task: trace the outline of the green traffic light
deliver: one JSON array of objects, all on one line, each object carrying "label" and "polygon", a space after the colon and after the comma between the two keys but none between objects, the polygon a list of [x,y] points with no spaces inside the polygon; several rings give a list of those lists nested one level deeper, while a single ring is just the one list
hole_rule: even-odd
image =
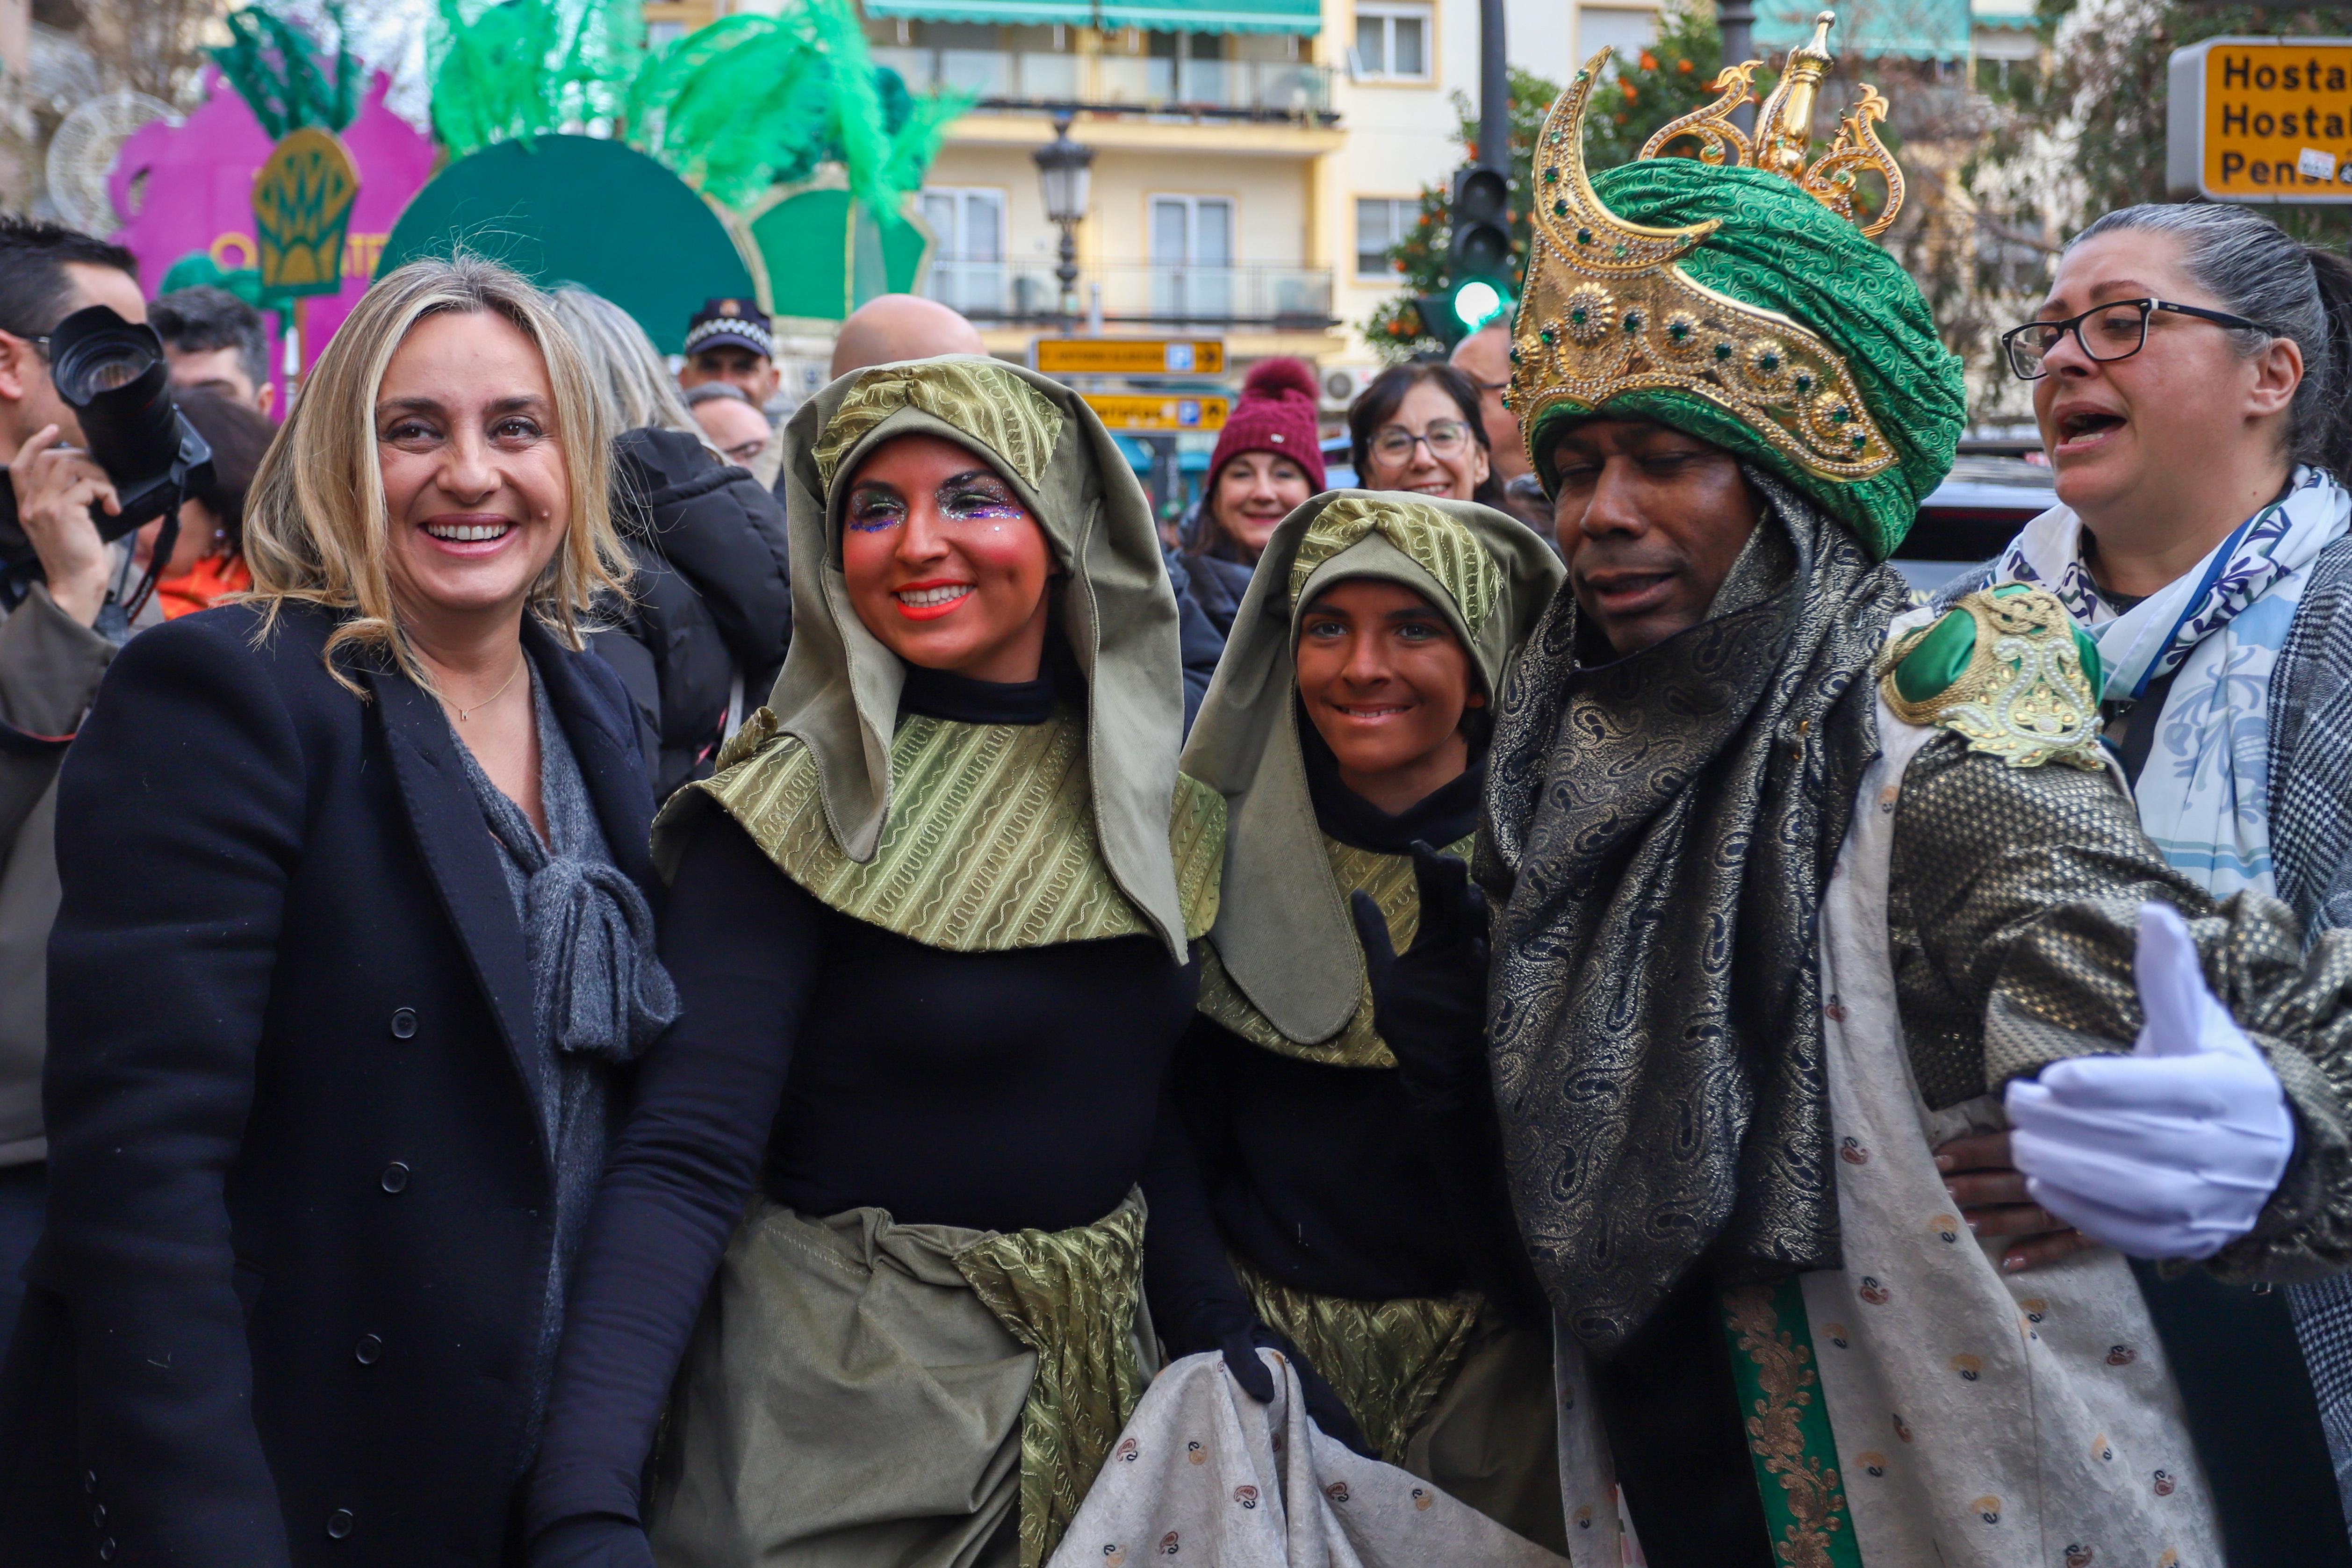
[{"label": "green traffic light", "polygon": [[1484,326],[1505,310],[1508,303],[1501,290],[1493,284],[1482,279],[1474,279],[1463,284],[1452,296],[1452,310],[1465,330],[1475,331]]}]

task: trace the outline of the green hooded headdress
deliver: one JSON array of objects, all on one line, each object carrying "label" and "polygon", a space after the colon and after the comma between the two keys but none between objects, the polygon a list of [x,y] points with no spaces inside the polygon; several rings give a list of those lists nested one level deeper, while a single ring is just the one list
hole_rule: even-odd
[{"label": "green hooded headdress", "polygon": [[[1583,109],[1608,54],[1594,56],[1551,110],[1538,148],[1534,239],[1515,326],[1509,404],[1548,491],[1558,489],[1551,449],[1563,426],[1598,414],[1648,418],[1688,431],[1777,476],[1853,530],[1875,559],[1885,559],[1911,527],[1919,503],[1949,470],[1967,411],[1960,362],[1940,343],[1928,306],[1907,273],[1873,241],[1901,206],[1903,176],[1872,130],[1886,102],[1868,87],[1823,155],[1807,164],[1813,95],[1829,67],[1826,15],[1811,43],[1790,53],[1780,84],[1759,112],[1753,142],[1729,119],[1748,100],[1752,64],[1722,73],[1719,100],[1659,131],[1633,163],[1589,177],[1582,152]],[[1868,169],[1887,180],[1888,205],[1866,228],[1853,219],[1854,175]],[[1696,139],[1715,161],[1658,154],[1681,138]]]},{"label": "green hooded headdress", "polygon": [[[782,476],[795,610],[793,643],[769,703],[724,750],[715,777],[679,792],[656,824],[656,863],[674,865],[689,813],[714,803],[737,819],[785,873],[827,905],[921,942],[957,951],[992,951],[1150,932],[1181,962],[1213,916],[1222,802],[1176,773],[1183,716],[1176,609],[1147,500],[1099,417],[1066,386],[991,358],[954,356],[873,367],[838,379],[799,410],[788,426]],[[1054,558],[1055,623],[1086,683],[1085,707],[1039,726],[965,724],[898,712],[906,667],[856,616],[841,568],[843,481],[884,443],[908,434],[940,437],[975,452],[1006,480],[1045,531]]]},{"label": "green hooded headdress", "polygon": [[[1412,931],[1396,929],[1400,915],[1417,916],[1409,860],[1334,847],[1316,819],[1301,749],[1294,655],[1301,613],[1328,585],[1367,577],[1402,584],[1431,603],[1453,626],[1490,701],[1498,700],[1511,659],[1542,615],[1563,574],[1557,556],[1525,525],[1477,504],[1351,490],[1319,495],[1286,517],[1271,537],[1237,614],[1224,654],[1183,754],[1183,772],[1223,795],[1228,813],[1222,885],[1203,980],[1202,1010],[1265,1047],[1343,1066],[1393,1065],[1370,1028],[1365,963],[1347,902],[1350,889],[1370,880],[1402,945]],[[1361,863],[1396,860],[1403,870]]]}]

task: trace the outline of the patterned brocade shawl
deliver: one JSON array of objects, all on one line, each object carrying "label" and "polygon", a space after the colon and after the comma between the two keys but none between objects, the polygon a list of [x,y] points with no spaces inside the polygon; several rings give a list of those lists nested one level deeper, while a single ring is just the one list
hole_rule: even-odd
[{"label": "patterned brocade shawl", "polygon": [[1499,912],[1490,1007],[1493,1059],[1513,1196],[1537,1270],[1562,1319],[1595,1353],[1612,1353],[1703,1256],[1724,1284],[1829,1267],[1839,1256],[1814,935],[1822,889],[1843,838],[1860,775],[1875,748],[1869,671],[1907,591],[1893,570],[1874,565],[1853,534],[1796,493],[1750,467],[1767,513],[1703,624],[1643,652],[1598,667],[1579,665],[1574,596],[1562,589],[1506,688],[1490,757],[1487,840],[1476,868]]}]

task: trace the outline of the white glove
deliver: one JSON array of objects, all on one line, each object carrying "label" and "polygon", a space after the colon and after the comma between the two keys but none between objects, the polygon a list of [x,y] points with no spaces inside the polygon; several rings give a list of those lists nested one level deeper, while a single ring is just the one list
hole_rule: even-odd
[{"label": "white glove", "polygon": [[2006,1092],[2013,1158],[2035,1203],[2092,1237],[2137,1258],[2205,1258],[2250,1231],[2284,1173],[2294,1149],[2294,1124],[2276,1075],[2204,984],[2193,941],[2179,915],[2168,906],[2147,902],[2141,908],[2135,974],[2147,1021],[2130,1057],[2095,1056],[2053,1062],[2034,1081],[2012,1080]]}]

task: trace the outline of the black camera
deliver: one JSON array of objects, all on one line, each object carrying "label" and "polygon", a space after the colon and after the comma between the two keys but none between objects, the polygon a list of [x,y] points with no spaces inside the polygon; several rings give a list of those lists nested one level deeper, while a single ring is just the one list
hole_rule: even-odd
[{"label": "black camera", "polygon": [[[113,515],[94,505],[91,513],[102,540],[116,541],[159,516],[175,517],[190,486],[211,463],[211,449],[172,401],[168,365],[161,339],[150,325],[127,321],[107,305],[93,305],[67,316],[47,340],[51,378],[61,398],[75,410],[90,456],[114,484],[121,510]],[[38,566],[35,551],[16,519],[13,496],[0,484],[0,567]]]}]

